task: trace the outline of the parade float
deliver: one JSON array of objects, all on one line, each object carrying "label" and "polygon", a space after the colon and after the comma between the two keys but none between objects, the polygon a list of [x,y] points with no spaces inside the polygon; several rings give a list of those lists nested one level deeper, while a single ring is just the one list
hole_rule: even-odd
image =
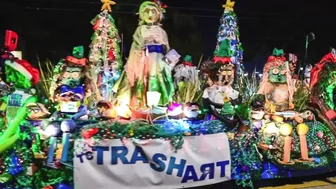
[{"label": "parade float", "polygon": [[[42,189],[99,188],[118,188],[122,189],[143,188],[184,188],[210,185],[235,179],[238,185],[253,188],[255,180],[310,175],[332,171],[336,163],[335,90],[335,66],[336,54],[334,49],[313,67],[306,66],[303,81],[295,72],[298,59],[295,55],[276,48],[265,63],[261,80],[255,73],[248,74],[242,65],[243,49],[239,37],[237,18],[233,8],[235,3],[227,0],[220,23],[216,47],[212,58],[196,66],[188,54],[180,61],[181,56],[169,44],[167,34],[161,25],[167,6],[159,1],[147,1],[141,4],[139,10],[139,24],[133,36],[133,42],[129,56],[123,67],[119,46],[120,39],[111,13],[115,1],[104,0],[101,12],[91,21],[94,31],[88,59],[84,57],[84,46],[74,47],[72,54],[60,60],[53,68],[50,77],[42,67],[40,71],[14,53],[19,37],[14,31],[6,31],[4,48],[1,52],[1,76],[0,188],[8,189],[21,188]],[[38,94],[41,83],[48,88],[46,95]]]}]

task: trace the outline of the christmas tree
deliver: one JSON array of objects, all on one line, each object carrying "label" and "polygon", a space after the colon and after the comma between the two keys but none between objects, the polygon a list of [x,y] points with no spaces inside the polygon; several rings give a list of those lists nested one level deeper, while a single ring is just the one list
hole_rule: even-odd
[{"label": "christmas tree", "polygon": [[239,31],[237,15],[235,13],[233,9],[234,5],[235,2],[231,2],[231,0],[227,0],[226,4],[224,6],[223,4],[224,12],[221,19],[220,20],[220,25],[217,37],[217,43],[215,52],[217,52],[219,48],[221,42],[225,40],[229,40],[230,41],[231,59],[233,63],[237,65],[238,69],[239,68],[241,63],[242,63],[243,57],[243,49],[239,37],[240,36]]},{"label": "christmas tree", "polygon": [[115,82],[119,79],[122,66],[122,62],[120,54],[120,38],[113,17],[108,13],[112,11],[110,6],[116,3],[110,0],[107,5],[104,1],[104,5],[102,7],[102,12],[95,17],[91,22],[92,26],[93,24],[94,33],[91,39],[92,41],[90,47],[89,60],[91,63],[91,67],[90,74],[92,78],[96,83],[103,99],[108,101],[112,101],[112,88]]}]

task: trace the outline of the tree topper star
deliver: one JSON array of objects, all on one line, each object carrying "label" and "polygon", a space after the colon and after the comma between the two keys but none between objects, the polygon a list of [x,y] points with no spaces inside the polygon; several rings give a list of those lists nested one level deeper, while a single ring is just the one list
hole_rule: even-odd
[{"label": "tree topper star", "polygon": [[107,11],[112,12],[112,10],[111,5],[115,5],[116,4],[115,1],[109,0],[101,0],[101,1],[103,4],[101,10],[101,11],[105,10],[109,10]]},{"label": "tree topper star", "polygon": [[235,4],[235,2],[230,0],[228,0],[225,2],[227,3],[223,5],[223,7],[225,10],[226,11],[233,11],[233,8]]}]

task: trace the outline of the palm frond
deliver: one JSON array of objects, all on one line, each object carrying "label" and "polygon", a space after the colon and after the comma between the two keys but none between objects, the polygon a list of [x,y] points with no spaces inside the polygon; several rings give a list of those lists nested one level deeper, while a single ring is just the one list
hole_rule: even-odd
[{"label": "palm frond", "polygon": [[52,62],[48,59],[42,62],[39,57],[37,57],[39,70],[40,72],[40,81],[37,85],[37,89],[38,87],[40,90],[40,94],[38,95],[41,95],[46,98],[49,98],[49,93],[51,82],[53,75],[54,66],[53,66]]}]

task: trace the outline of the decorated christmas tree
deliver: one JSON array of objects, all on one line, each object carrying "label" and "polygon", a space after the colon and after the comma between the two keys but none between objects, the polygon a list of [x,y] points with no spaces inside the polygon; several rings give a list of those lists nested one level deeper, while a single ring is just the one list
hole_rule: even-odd
[{"label": "decorated christmas tree", "polygon": [[239,68],[241,63],[242,63],[243,57],[243,50],[242,45],[239,38],[240,34],[239,32],[238,21],[237,15],[235,13],[233,8],[235,3],[236,2],[231,2],[231,0],[227,0],[226,4],[224,6],[223,4],[224,12],[221,19],[220,20],[220,25],[219,30],[217,36],[217,40],[216,51],[218,51],[221,42],[225,40],[229,40],[230,42],[231,58],[233,63],[237,65],[237,68]]},{"label": "decorated christmas tree", "polygon": [[112,11],[111,6],[116,3],[112,1],[101,1],[104,3],[101,10],[102,12],[97,15],[91,22],[92,26],[93,24],[94,33],[91,39],[92,41],[90,47],[89,60],[91,63],[91,69],[90,74],[92,78],[96,83],[103,99],[108,101],[112,101],[112,88],[115,82],[119,79],[122,66],[122,62],[120,54],[120,38],[113,17],[108,13]]}]

